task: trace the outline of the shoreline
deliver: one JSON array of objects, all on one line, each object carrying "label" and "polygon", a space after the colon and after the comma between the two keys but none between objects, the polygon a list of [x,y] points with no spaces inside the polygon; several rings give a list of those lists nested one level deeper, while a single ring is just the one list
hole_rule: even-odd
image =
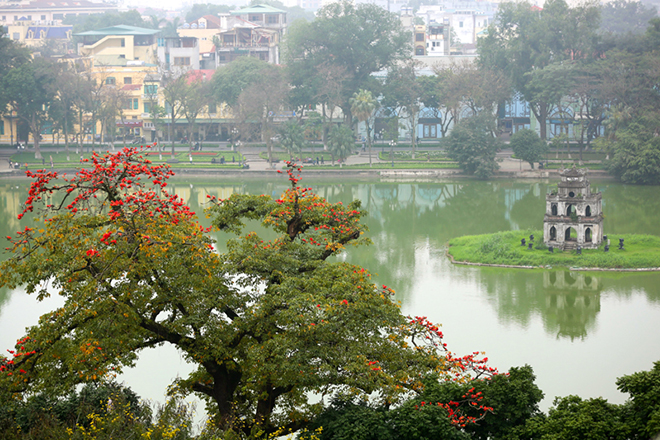
[{"label": "shoreline", "polygon": [[[390,170],[350,169],[343,168],[316,170],[312,167],[303,167],[304,175],[308,177],[341,176],[349,176],[357,178],[403,181],[432,181],[449,178],[475,179],[475,177],[464,173],[459,169],[395,169]],[[216,168],[183,168],[173,169],[177,175],[196,176],[212,176],[233,178],[238,177],[252,177],[261,178],[274,175],[278,169],[258,169],[236,170],[232,169],[224,170]],[[518,171],[502,170],[495,172],[491,178],[484,180],[513,179],[526,179],[535,180],[552,179],[557,177],[559,170],[526,170]],[[18,178],[25,177],[25,170],[15,170],[7,168],[0,170],[0,178]],[[590,177],[598,179],[615,179],[604,170],[589,170]],[[73,167],[69,168],[58,168],[54,170],[61,174],[78,172],[79,168]]]},{"label": "shoreline", "polygon": [[452,264],[457,265],[487,267],[507,268],[516,269],[534,269],[549,270],[557,268],[564,268],[573,271],[585,271],[625,272],[653,272],[660,271],[660,267],[640,268],[600,268],[596,267],[592,268],[561,266],[534,266],[512,265],[479,263],[464,261],[456,261],[453,256],[449,252],[449,246],[446,247],[445,254],[450,260]]}]

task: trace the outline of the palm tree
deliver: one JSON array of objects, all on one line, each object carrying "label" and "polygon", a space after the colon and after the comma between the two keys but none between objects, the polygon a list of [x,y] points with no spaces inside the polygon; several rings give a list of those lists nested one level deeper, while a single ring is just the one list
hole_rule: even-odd
[{"label": "palm tree", "polygon": [[328,141],[329,149],[333,159],[333,166],[336,157],[340,163],[340,167],[342,167],[342,160],[346,158],[351,153],[352,147],[354,144],[354,139],[352,130],[348,127],[344,125],[335,126],[330,130]]},{"label": "palm tree", "polygon": [[354,116],[356,116],[359,122],[365,122],[366,124],[367,139],[369,151],[369,161],[370,167],[372,166],[371,153],[371,149],[372,145],[370,133],[369,121],[378,103],[373,97],[371,92],[363,89],[361,89],[352,96],[349,101],[351,107],[351,111]]},{"label": "palm tree", "polygon": [[180,17],[175,17],[172,21],[168,21],[162,29],[161,36],[165,38],[170,37],[178,37],[177,29],[181,23]]},{"label": "palm tree", "polygon": [[[302,155],[302,151],[304,144],[304,131],[302,126],[295,120],[291,120],[282,125],[278,131],[280,136],[279,144],[288,151],[291,159],[293,159],[293,155],[296,154],[300,156]],[[302,160],[302,157],[299,158]]]},{"label": "palm tree", "polygon": [[149,27],[153,29],[160,29],[160,25],[164,22],[168,21],[164,18],[158,18],[158,17],[154,15],[150,15],[150,19],[147,22]]}]

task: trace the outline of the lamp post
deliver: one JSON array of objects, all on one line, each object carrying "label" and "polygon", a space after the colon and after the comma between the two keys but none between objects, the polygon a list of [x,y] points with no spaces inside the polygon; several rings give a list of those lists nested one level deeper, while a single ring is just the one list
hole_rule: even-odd
[{"label": "lamp post", "polygon": [[396,144],[396,140],[394,139],[393,138],[390,142],[390,149],[391,147],[390,153],[391,163],[392,169],[394,166],[394,157],[393,155],[394,147]]}]

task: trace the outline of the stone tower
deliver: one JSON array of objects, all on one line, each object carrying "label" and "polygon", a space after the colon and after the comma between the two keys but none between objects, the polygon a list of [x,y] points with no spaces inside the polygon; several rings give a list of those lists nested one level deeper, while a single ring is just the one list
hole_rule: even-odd
[{"label": "stone tower", "polygon": [[557,183],[559,188],[546,196],[546,212],[544,218],[544,244],[559,249],[573,249],[579,246],[585,249],[597,248],[601,244],[603,233],[602,196],[600,192],[592,193],[589,182],[586,177],[587,169],[570,169],[560,170],[561,182]]}]

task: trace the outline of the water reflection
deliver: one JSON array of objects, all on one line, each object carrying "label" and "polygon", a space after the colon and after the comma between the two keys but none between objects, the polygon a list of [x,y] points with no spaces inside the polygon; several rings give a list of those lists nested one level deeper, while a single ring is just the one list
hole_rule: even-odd
[{"label": "water reflection", "polygon": [[[430,295],[427,291],[419,291],[415,288],[431,278],[441,283],[459,280],[467,273],[460,268],[451,268],[444,254],[445,244],[450,238],[462,235],[541,227],[548,183],[505,180],[489,182],[461,180],[429,183],[362,183],[315,181],[305,182],[330,201],[347,203],[359,198],[368,213],[366,220],[373,246],[352,249],[342,258],[369,268],[376,276],[376,281],[392,286],[397,290],[397,299],[407,305],[415,295]],[[660,283],[660,274],[589,274],[561,270],[545,271],[525,271],[484,268],[460,282],[477,284],[504,324],[513,323],[525,329],[535,316],[541,316],[545,331],[556,338],[583,340],[595,329],[601,306],[601,296],[605,293],[625,297],[641,292],[653,303],[660,304],[660,295],[656,286]],[[660,210],[660,196],[653,188],[635,187],[611,183],[594,184],[604,193],[605,233],[634,232],[660,234],[660,224],[655,219],[655,213]],[[210,222],[202,213],[209,195],[224,199],[235,193],[263,193],[277,197],[288,187],[285,180],[257,180],[220,182],[197,179],[188,181],[174,180],[169,187],[200,215],[200,222],[207,227]],[[28,184],[26,180],[0,182],[0,238],[23,228],[17,218]],[[0,310],[13,292],[0,290]],[[219,249],[223,249],[226,236],[218,235]],[[261,234],[263,229],[252,225]]]}]

